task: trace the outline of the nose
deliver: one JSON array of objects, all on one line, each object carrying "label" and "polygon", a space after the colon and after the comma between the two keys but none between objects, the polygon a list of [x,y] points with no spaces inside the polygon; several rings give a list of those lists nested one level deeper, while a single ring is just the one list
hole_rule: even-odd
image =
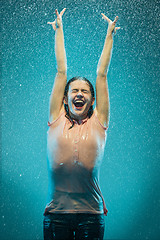
[{"label": "nose", "polygon": [[79,98],[82,97],[83,97],[83,96],[82,92],[78,92],[77,94],[77,98],[78,96]]}]

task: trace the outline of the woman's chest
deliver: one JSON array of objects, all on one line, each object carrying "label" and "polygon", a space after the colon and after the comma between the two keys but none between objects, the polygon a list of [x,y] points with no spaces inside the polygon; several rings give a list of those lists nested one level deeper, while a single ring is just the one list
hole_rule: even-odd
[{"label": "woman's chest", "polygon": [[97,160],[104,148],[105,140],[104,136],[95,128],[93,128],[90,126],[86,124],[80,125],[76,124],[72,129],[68,129],[67,126],[58,126],[54,128],[50,128],[48,132],[48,152],[49,160],[52,166],[55,167],[61,164],[73,164],[77,162],[89,168],[94,166]]}]

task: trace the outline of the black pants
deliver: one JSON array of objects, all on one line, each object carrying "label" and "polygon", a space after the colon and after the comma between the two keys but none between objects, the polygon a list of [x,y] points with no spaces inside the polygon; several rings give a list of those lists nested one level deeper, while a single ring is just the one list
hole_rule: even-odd
[{"label": "black pants", "polygon": [[94,240],[103,240],[104,232],[105,225],[104,216],[103,214],[86,214],[88,213],[83,214],[83,213],[74,214],[68,213],[70,214],[47,214],[44,218],[43,224],[44,236],[44,240],[81,240],[85,239]]}]

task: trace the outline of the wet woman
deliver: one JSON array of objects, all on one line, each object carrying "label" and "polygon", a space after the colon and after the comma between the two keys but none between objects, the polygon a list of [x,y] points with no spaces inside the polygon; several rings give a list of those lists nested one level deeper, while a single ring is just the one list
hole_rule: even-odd
[{"label": "wet woman", "polygon": [[93,106],[95,99],[94,89],[90,81],[83,77],[74,77],[67,82],[67,65],[63,33],[62,16],[66,9],[63,9],[60,14],[55,10],[57,18],[54,22],[47,22],[51,24],[55,32],[55,50],[57,65],[57,72],[50,100],[50,117],[47,143],[49,182],[48,203],[45,209],[44,216],[44,239],[47,240],[56,239],[54,240],[66,239],[70,240],[75,239],[77,240],[88,239],[92,240],[97,239],[103,239],[104,233],[104,215],[107,215],[107,210],[105,204],[99,185],[99,170],[103,155],[106,139],[106,131],[108,127],[109,117],[109,99],[107,79],[107,72],[111,56],[113,41],[113,32],[120,28],[115,27],[118,18],[117,16],[113,22],[102,13],[102,17],[108,21],[108,28],[103,50],[97,68],[96,91],[96,106],[93,111]]}]

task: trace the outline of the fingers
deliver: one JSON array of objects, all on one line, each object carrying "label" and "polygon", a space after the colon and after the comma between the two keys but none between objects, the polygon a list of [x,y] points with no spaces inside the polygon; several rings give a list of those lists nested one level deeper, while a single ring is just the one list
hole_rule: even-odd
[{"label": "fingers", "polygon": [[118,16],[116,16],[114,21],[112,22],[115,23],[118,21]]},{"label": "fingers", "polygon": [[46,23],[52,25],[53,28],[56,32],[56,21],[52,22],[48,22]]},{"label": "fingers", "polygon": [[49,25],[55,24],[55,20],[54,22],[47,22],[47,24],[51,24]]},{"label": "fingers", "polygon": [[65,7],[60,13],[60,14],[59,13],[57,9],[55,11],[57,17],[59,17],[59,15],[62,17],[62,16],[64,13],[66,9]]},{"label": "fingers", "polygon": [[61,18],[64,13],[66,9],[65,7],[60,13]]},{"label": "fingers", "polygon": [[115,35],[116,33],[116,31],[120,29],[120,27],[115,27],[114,32]]},{"label": "fingers", "polygon": [[58,18],[59,14],[57,9],[56,8],[55,12]]},{"label": "fingers", "polygon": [[111,20],[109,18],[102,13],[101,14],[103,17],[103,19],[107,20],[108,24]]},{"label": "fingers", "polygon": [[[109,18],[102,13],[101,14],[103,17],[103,19],[107,20],[108,23],[112,22]],[[113,22],[115,24],[118,20],[118,16],[116,16]]]},{"label": "fingers", "polygon": [[55,9],[55,12],[57,17],[55,21],[53,22],[48,22],[46,23],[52,25],[52,26],[55,31],[56,31],[57,28],[61,25],[62,25],[62,16],[64,13],[66,9],[65,7],[60,13],[60,15],[57,9]]},{"label": "fingers", "polygon": [[107,16],[102,13],[101,14],[103,19],[106,20],[107,20],[108,24],[108,33],[112,33],[116,34],[116,31],[120,29],[120,27],[115,27],[116,24],[118,20],[118,16],[115,17],[114,21],[110,20]]}]

